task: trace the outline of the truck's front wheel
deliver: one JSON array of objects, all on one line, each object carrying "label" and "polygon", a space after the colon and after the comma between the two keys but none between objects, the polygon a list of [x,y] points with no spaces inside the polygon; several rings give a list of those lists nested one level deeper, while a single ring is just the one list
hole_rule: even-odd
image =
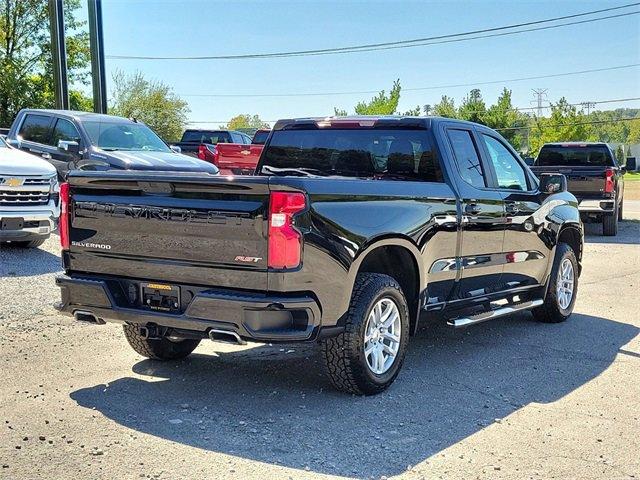
[{"label": "truck's front wheel", "polygon": [[193,352],[200,342],[198,339],[171,339],[166,337],[155,339],[144,338],[140,333],[138,327],[131,325],[124,325],[123,327],[125,336],[131,347],[139,354],[148,358],[158,360],[172,360],[181,359],[186,357]]},{"label": "truck's front wheel", "polygon": [[409,334],[409,313],[405,297],[399,284],[390,276],[372,273],[365,273],[357,276],[353,291],[349,309],[346,316],[344,332],[336,337],[323,340],[322,344],[325,361],[330,380],[337,389],[348,393],[369,395],[381,392],[390,386],[398,375],[406,353]]}]

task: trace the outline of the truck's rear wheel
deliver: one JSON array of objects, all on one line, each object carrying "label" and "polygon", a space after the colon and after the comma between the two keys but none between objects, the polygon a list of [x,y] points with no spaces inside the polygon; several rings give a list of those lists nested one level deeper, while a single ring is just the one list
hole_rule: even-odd
[{"label": "truck's rear wheel", "polygon": [[390,276],[372,273],[364,273],[357,276],[348,312],[345,321],[345,331],[336,337],[323,340],[322,345],[325,362],[330,379],[336,389],[350,393],[369,395],[381,392],[391,385],[399,373],[406,353],[409,334],[409,313],[405,297],[399,284]]},{"label": "truck's rear wheel", "polygon": [[172,360],[181,359],[186,357],[193,352],[200,342],[198,339],[172,339],[165,337],[157,339],[149,339],[141,336],[138,327],[131,325],[124,325],[123,327],[125,336],[131,347],[139,354],[148,358],[158,360]]},{"label": "truck's rear wheel", "polygon": [[578,285],[578,266],[574,251],[568,244],[560,243],[557,247],[546,297],[543,305],[533,310],[532,313],[537,320],[546,323],[557,323],[565,321],[572,313],[576,300]]},{"label": "truck's rear wheel", "polygon": [[618,228],[618,211],[617,207],[615,212],[608,214],[603,214],[603,220],[602,218],[603,226],[603,236],[616,236]]}]

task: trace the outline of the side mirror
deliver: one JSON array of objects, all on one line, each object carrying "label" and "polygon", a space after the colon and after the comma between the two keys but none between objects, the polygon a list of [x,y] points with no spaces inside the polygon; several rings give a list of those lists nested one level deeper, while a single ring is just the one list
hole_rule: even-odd
[{"label": "side mirror", "polygon": [[626,164],[625,166],[621,166],[620,169],[620,173],[623,175],[627,173],[627,169]]},{"label": "side mirror", "polygon": [[174,145],[170,145],[170,149],[174,152],[177,153],[181,153],[182,151],[180,146]]},{"label": "side mirror", "polygon": [[58,145],[58,150],[74,155],[78,155],[80,151],[80,147],[78,142],[74,141],[59,140]]},{"label": "side mirror", "polygon": [[527,166],[533,166],[535,162],[535,159],[532,157],[526,157],[525,156],[524,161]]},{"label": "side mirror", "polygon": [[567,191],[567,181],[566,177],[562,174],[550,173],[543,173],[539,175],[540,183],[539,188],[541,193],[550,194],[558,193]]}]

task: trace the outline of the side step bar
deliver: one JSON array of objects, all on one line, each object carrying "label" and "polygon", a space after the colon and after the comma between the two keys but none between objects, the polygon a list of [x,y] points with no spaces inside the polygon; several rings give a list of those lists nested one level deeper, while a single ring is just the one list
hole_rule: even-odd
[{"label": "side step bar", "polygon": [[447,324],[455,328],[462,328],[500,317],[508,315],[515,312],[531,309],[540,306],[544,303],[542,299],[534,299],[534,300],[508,305],[503,306],[487,312],[485,312],[467,317],[463,317],[449,320]]}]

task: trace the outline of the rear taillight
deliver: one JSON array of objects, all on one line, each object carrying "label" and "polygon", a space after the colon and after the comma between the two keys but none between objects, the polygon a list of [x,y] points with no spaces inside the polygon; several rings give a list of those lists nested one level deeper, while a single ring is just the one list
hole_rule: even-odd
[{"label": "rear taillight", "polygon": [[302,235],[293,225],[293,216],[306,208],[305,194],[293,192],[271,192],[270,197],[268,243],[268,267],[277,269],[294,268],[300,266],[302,242]]},{"label": "rear taillight", "polygon": [[198,151],[198,158],[205,161],[212,163],[217,166],[218,164],[219,154],[215,145],[210,145],[200,144]]},{"label": "rear taillight", "polygon": [[614,189],[614,175],[615,173],[613,169],[607,169],[605,172],[605,180],[604,193],[613,193]]},{"label": "rear taillight", "polygon": [[61,208],[58,228],[59,232],[61,246],[63,250],[68,250],[70,246],[70,200],[69,183],[62,183],[60,186],[60,199],[61,203],[60,208]]}]

